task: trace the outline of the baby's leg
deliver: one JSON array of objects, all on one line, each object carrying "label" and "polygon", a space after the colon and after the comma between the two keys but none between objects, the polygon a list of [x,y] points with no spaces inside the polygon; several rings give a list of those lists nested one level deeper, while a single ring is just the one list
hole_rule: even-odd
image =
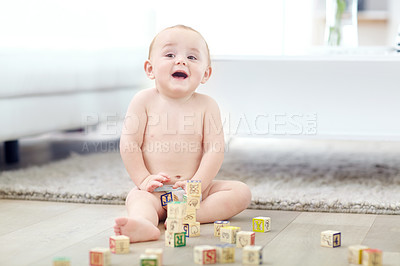
[{"label": "baby's leg", "polygon": [[197,220],[201,223],[209,223],[218,220],[227,220],[247,208],[251,201],[251,192],[248,186],[241,182],[237,181],[217,180],[213,180],[209,187],[203,192],[203,200],[197,213]]},{"label": "baby's leg", "polygon": [[139,190],[135,188],[136,189],[131,190],[127,197],[126,204],[128,211],[128,217],[121,217],[116,219],[114,229],[116,235],[125,235],[129,237],[131,242],[141,242],[155,240],[159,239],[160,235],[160,231],[158,227],[159,220],[165,218],[166,214],[165,210],[161,207],[160,200],[157,193],[150,193],[146,191]]}]

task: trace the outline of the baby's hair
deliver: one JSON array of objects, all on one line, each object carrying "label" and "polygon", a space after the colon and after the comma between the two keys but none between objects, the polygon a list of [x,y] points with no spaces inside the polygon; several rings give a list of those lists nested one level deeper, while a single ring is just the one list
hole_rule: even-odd
[{"label": "baby's hair", "polygon": [[[208,62],[210,66],[211,64],[211,60],[209,48],[207,43],[202,35],[196,30],[188,26],[182,25],[183,24],[179,24],[174,26],[168,27],[161,31],[162,32],[169,29],[183,29],[192,31],[200,35],[203,40],[204,40],[206,47],[208,55]],[[150,45],[149,50],[148,59],[150,59],[151,54],[154,43],[158,36],[158,34],[157,34],[152,41]]]}]

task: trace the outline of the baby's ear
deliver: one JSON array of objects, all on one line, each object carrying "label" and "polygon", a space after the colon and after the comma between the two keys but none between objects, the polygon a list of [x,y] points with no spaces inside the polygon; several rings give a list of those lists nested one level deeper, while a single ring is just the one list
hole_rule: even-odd
[{"label": "baby's ear", "polygon": [[146,60],[144,66],[145,71],[148,77],[153,80],[155,78],[153,72],[153,68],[152,64],[150,60]]},{"label": "baby's ear", "polygon": [[212,73],[212,67],[210,66],[208,66],[206,70],[202,80],[201,83],[203,84],[207,82],[210,77]]}]

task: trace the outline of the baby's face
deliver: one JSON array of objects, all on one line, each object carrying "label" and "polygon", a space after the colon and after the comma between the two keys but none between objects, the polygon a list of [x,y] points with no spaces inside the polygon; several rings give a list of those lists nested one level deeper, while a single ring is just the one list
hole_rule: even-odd
[{"label": "baby's face", "polygon": [[150,56],[150,60],[146,61],[145,68],[147,74],[151,79],[155,79],[157,90],[162,94],[171,98],[189,98],[199,85],[207,81],[211,73],[211,68],[208,61],[208,52],[206,44],[202,37],[197,33],[190,30],[179,28],[166,29],[158,35],[153,45],[153,48]]}]

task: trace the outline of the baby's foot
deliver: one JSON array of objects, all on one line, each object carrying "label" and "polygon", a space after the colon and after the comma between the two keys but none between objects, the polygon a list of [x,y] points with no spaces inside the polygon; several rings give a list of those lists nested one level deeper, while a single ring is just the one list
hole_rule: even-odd
[{"label": "baby's foot", "polygon": [[134,218],[120,217],[115,220],[116,223],[114,227],[114,231],[116,235],[124,235],[129,237],[131,243],[136,242],[141,242],[154,240],[158,240],[160,236],[160,230],[156,227],[149,221],[143,218]]}]

